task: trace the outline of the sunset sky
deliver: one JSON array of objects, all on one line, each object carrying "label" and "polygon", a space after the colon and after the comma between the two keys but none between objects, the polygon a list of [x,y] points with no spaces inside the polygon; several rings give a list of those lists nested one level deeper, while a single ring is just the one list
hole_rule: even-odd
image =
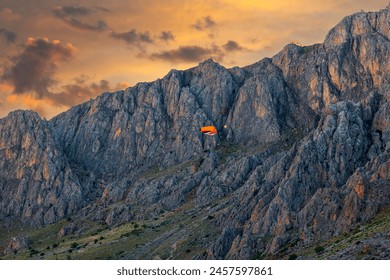
[{"label": "sunset sky", "polygon": [[0,0],[0,117],[6,116],[11,110],[28,109],[36,111],[43,117],[50,118],[72,106],[95,97],[103,92],[126,88],[142,81],[152,81],[163,76],[171,69],[187,69],[210,57],[225,67],[244,66],[274,55],[290,42],[298,42],[305,46],[322,42],[328,30],[338,23],[344,16],[361,11],[375,11],[386,7],[390,0],[332,0],[328,1],[312,0],[239,1],[235,0],[200,1],[170,0],[113,0],[109,1],[97,0]]}]

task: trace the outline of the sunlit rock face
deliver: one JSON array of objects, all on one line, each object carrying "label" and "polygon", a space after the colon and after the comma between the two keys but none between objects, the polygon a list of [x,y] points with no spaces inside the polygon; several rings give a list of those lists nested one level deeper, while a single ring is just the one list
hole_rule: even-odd
[{"label": "sunlit rock face", "polygon": [[[218,237],[209,244],[206,253],[194,258],[225,259],[248,259],[259,253],[274,254],[289,243],[308,245],[314,241],[340,234],[373,218],[381,207],[390,201],[390,167],[390,12],[388,8],[377,12],[355,14],[344,19],[328,33],[323,44],[309,46],[287,45],[279,54],[246,67],[227,69],[212,60],[204,61],[194,68],[183,71],[173,70],[159,80],[112,93],[105,93],[95,99],[79,105],[49,121],[42,120],[36,113],[17,111],[0,120],[0,220],[8,222],[16,220],[37,226],[52,223],[70,215],[95,221],[102,221],[111,226],[167,211],[172,211],[191,201],[195,212],[212,207],[216,201],[221,202],[213,216],[220,230]],[[219,133],[214,137],[202,135],[198,129],[204,125],[214,125]],[[212,150],[211,155],[205,155],[204,150]]]}]

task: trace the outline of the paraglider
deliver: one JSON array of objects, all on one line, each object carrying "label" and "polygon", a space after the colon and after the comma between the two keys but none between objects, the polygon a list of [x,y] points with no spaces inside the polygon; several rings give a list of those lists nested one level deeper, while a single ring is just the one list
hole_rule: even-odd
[{"label": "paraglider", "polygon": [[[217,130],[215,126],[204,126],[200,128],[200,132],[203,134],[210,136],[213,136],[217,134]],[[211,156],[211,151],[208,149],[207,149],[205,150],[204,151],[208,158],[209,157]]]},{"label": "paraglider", "polygon": [[205,127],[201,127],[200,131],[204,134],[212,136],[217,134],[217,130],[216,127],[212,126],[203,126]]}]

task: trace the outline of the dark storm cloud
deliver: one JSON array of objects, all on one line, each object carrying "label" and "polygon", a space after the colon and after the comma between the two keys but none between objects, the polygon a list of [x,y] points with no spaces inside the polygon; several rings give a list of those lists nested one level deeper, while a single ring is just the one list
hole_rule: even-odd
[{"label": "dark storm cloud", "polygon": [[106,22],[102,19],[96,20],[91,18],[90,16],[96,13],[101,11],[108,12],[109,10],[102,7],[95,7],[73,6],[59,6],[52,10],[54,16],[60,19],[71,26],[82,30],[97,31],[102,31],[106,30],[108,26]]},{"label": "dark storm cloud", "polygon": [[215,27],[216,26],[216,22],[210,17],[212,16],[207,16],[200,19],[198,19],[195,24],[191,25],[192,28],[199,30],[203,30]]},{"label": "dark storm cloud", "polygon": [[144,32],[138,32],[137,30],[133,29],[127,32],[116,32],[112,31],[110,34],[111,37],[116,39],[125,41],[127,44],[131,45],[138,46],[142,43],[150,43],[148,44],[154,43],[154,41],[148,31]]},{"label": "dark storm cloud", "polygon": [[227,43],[222,46],[224,50],[228,52],[239,51],[243,50],[244,48],[240,46],[237,42],[231,40],[230,39]]},{"label": "dark storm cloud", "polygon": [[4,81],[13,84],[14,88],[13,93],[18,94],[32,93],[36,97],[41,98],[49,94],[49,87],[55,84],[54,75],[57,69],[57,63],[67,61],[71,59],[76,49],[71,44],[64,45],[57,41],[50,42],[50,40],[38,38],[30,38],[27,42],[22,52],[18,56],[13,58],[13,65],[5,69],[2,79]]},{"label": "dark storm cloud", "polygon": [[175,37],[171,31],[164,31],[160,33],[159,38],[161,40],[166,42],[170,41],[174,41],[175,39]]},{"label": "dark storm cloud", "polygon": [[0,28],[0,37],[1,37],[8,43],[15,43],[17,37],[15,32],[8,30],[4,28]]},{"label": "dark storm cloud", "polygon": [[206,59],[212,57],[216,58],[220,61],[224,55],[218,47],[205,48],[198,46],[181,46],[177,49],[167,51],[163,51],[158,53],[154,53],[150,55],[150,59],[156,59],[163,60],[171,62],[198,62]]}]

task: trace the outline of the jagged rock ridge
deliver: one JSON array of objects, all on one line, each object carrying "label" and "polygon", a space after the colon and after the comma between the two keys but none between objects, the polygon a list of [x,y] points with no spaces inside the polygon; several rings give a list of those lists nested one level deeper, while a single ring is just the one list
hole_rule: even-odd
[{"label": "jagged rock ridge", "polygon": [[[358,13],[344,19],[328,33],[323,44],[303,47],[290,44],[272,58],[267,58],[247,67],[226,69],[210,59],[191,69],[183,71],[172,70],[163,78],[150,83],[140,83],[123,91],[104,94],[95,99],[77,106],[49,121],[41,120],[34,112],[15,112],[0,121],[0,219],[5,221],[17,218],[37,226],[55,222],[69,215],[104,221],[112,225],[146,217],[164,211],[172,211],[193,199],[196,209],[204,209],[222,199],[223,203],[215,214],[220,233],[218,239],[209,244],[207,253],[194,258],[229,259],[250,258],[260,253],[275,254],[286,244],[309,244],[315,240],[340,234],[374,217],[378,210],[389,202],[390,156],[389,58],[390,46],[390,8],[378,12]],[[217,137],[203,137],[199,132],[199,126],[214,124],[219,132]],[[233,147],[246,151],[225,155],[222,147]],[[213,149],[213,156],[204,158],[203,149]]]}]

